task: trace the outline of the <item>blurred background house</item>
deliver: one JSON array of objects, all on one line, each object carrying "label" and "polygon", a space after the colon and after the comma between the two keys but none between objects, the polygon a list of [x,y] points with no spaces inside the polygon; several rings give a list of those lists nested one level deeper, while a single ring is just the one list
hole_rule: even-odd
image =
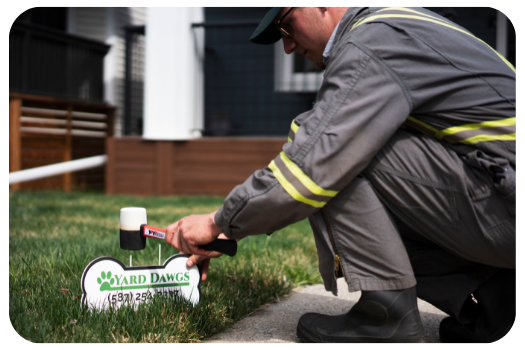
[{"label": "blurred background house", "polygon": [[[311,108],[323,74],[301,55],[285,55],[281,43],[265,46],[251,44],[247,41],[266,11],[262,8],[73,8],[33,8],[20,15],[11,28],[9,57],[10,67],[10,172],[107,153],[106,166],[10,185],[10,189],[62,188],[67,191],[71,189],[104,189],[109,194],[167,195],[176,194],[208,194],[225,195],[257,169],[265,167],[282,148],[293,117]],[[515,65],[515,33],[511,23],[502,13],[490,8],[429,8],[462,26],[496,49]]]}]

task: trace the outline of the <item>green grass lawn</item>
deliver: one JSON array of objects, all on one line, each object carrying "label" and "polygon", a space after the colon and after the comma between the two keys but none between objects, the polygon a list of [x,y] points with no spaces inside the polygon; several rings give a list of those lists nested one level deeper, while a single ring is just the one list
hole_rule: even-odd
[{"label": "green grass lawn", "polygon": [[[197,342],[225,329],[256,309],[289,293],[292,288],[301,284],[321,283],[313,235],[307,221],[299,222],[269,236],[263,235],[249,237],[239,242],[238,253],[234,258],[226,256],[212,260],[207,281],[201,284],[202,297],[200,303],[194,307],[183,300],[157,298],[147,305],[140,305],[136,311],[129,307],[101,312],[93,312],[80,306],[81,287],[80,280],[84,269],[89,262],[100,256],[112,256],[128,266],[130,253],[119,248],[119,216],[121,207],[146,207],[149,225],[164,227],[187,215],[208,213],[219,208],[224,199],[217,197],[155,197],[109,196],[99,193],[22,192],[9,194],[9,316],[14,329],[24,338],[34,342]],[[149,240],[145,250],[133,252],[133,266],[158,264],[158,240]],[[178,251],[162,242],[162,262]]]}]

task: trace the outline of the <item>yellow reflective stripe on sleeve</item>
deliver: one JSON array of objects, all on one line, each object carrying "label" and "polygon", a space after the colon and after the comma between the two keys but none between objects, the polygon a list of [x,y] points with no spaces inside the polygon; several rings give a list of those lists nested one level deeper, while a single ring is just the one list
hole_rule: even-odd
[{"label": "yellow reflective stripe on sleeve", "polygon": [[514,132],[513,134],[493,135],[477,135],[473,137],[460,141],[459,140],[460,143],[469,144],[475,144],[480,142],[495,141],[515,141],[516,139],[516,135]]},{"label": "yellow reflective stripe on sleeve", "polygon": [[293,198],[298,201],[311,206],[318,208],[322,208],[327,202],[320,202],[309,199],[303,196],[291,185],[278,168],[273,159],[268,166],[272,171],[279,182],[288,194]]},{"label": "yellow reflective stripe on sleeve", "polygon": [[284,152],[280,152],[280,156],[286,166],[292,173],[308,190],[317,195],[324,196],[333,197],[337,195],[339,191],[326,190],[322,188],[316,184],[294,163],[290,160]]},{"label": "yellow reflective stripe on sleeve", "polygon": [[472,130],[488,128],[494,128],[498,127],[516,125],[516,117],[506,119],[489,121],[478,123],[469,124],[453,127],[448,128],[441,131],[437,131],[435,137],[440,141],[444,136],[451,135],[468,130]]},{"label": "yellow reflective stripe on sleeve", "polygon": [[296,124],[294,119],[291,124],[291,128],[288,134],[288,140],[289,142],[293,142],[295,139],[295,134],[299,128],[299,125]]},{"label": "yellow reflective stripe on sleeve", "polygon": [[420,16],[411,15],[391,14],[383,14],[379,15],[375,15],[368,17],[364,19],[360,22],[356,23],[351,29],[352,30],[359,25],[372,21],[376,19],[385,18],[401,18],[416,19],[430,22],[438,24],[455,30],[463,33],[483,43],[495,53],[515,74],[516,72],[514,66],[509,62],[498,52],[489,45],[480,39],[473,35],[459,28],[442,21],[442,20],[431,18],[433,19]]},{"label": "yellow reflective stripe on sleeve", "polygon": [[[514,73],[516,73],[515,67],[503,56],[497,51],[495,50],[487,44],[485,43],[488,47],[500,57]],[[478,39],[479,40],[481,41],[482,40]]]},{"label": "yellow reflective stripe on sleeve", "polygon": [[295,134],[299,128],[299,127],[295,122],[295,120],[293,120],[291,124],[291,129]]}]

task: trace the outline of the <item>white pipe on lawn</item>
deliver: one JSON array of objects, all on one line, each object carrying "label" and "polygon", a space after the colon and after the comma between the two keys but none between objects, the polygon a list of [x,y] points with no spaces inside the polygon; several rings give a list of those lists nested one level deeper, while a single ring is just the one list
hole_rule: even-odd
[{"label": "white pipe on lawn", "polygon": [[87,169],[101,166],[105,164],[107,159],[107,155],[101,155],[50,165],[9,173],[9,184],[17,183],[39,179],[64,173]]}]

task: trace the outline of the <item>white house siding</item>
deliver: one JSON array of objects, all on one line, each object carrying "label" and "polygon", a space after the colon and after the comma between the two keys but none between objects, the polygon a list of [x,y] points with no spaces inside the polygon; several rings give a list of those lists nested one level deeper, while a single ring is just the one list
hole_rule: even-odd
[{"label": "white house siding", "polygon": [[72,33],[100,41],[105,42],[107,38],[107,31],[106,24],[108,19],[107,8],[71,8],[69,14],[74,18],[71,18],[69,28]]},{"label": "white house siding", "polygon": [[[105,42],[112,47],[106,56],[104,65],[105,97],[106,101],[117,106],[114,131],[116,137],[122,134],[124,102],[125,58],[125,34],[124,27],[130,25],[144,25],[146,17],[146,7],[93,8],[69,8],[68,31],[73,34],[84,36],[92,39]],[[139,62],[134,62],[134,66],[140,67],[144,67],[144,54],[136,56]],[[135,69],[134,81],[143,81],[143,75],[140,74],[141,69]]]},{"label": "white house siding", "polygon": [[[114,87],[114,93],[112,102],[118,107],[115,129],[115,135],[121,135],[123,126],[124,97],[125,79],[125,32],[123,28],[128,25],[144,25],[146,18],[146,8],[136,8],[114,8],[115,24],[114,23],[116,41],[112,44],[115,51],[115,55],[113,64],[114,70],[114,77],[113,81]],[[137,81],[140,80],[143,87],[143,75],[138,77],[134,74],[133,80]],[[144,50],[138,58],[142,58],[142,62],[138,66],[144,68]],[[134,66],[137,66],[137,62],[134,62]],[[145,50],[143,44],[141,49]],[[137,69],[133,70],[137,73]]]}]

